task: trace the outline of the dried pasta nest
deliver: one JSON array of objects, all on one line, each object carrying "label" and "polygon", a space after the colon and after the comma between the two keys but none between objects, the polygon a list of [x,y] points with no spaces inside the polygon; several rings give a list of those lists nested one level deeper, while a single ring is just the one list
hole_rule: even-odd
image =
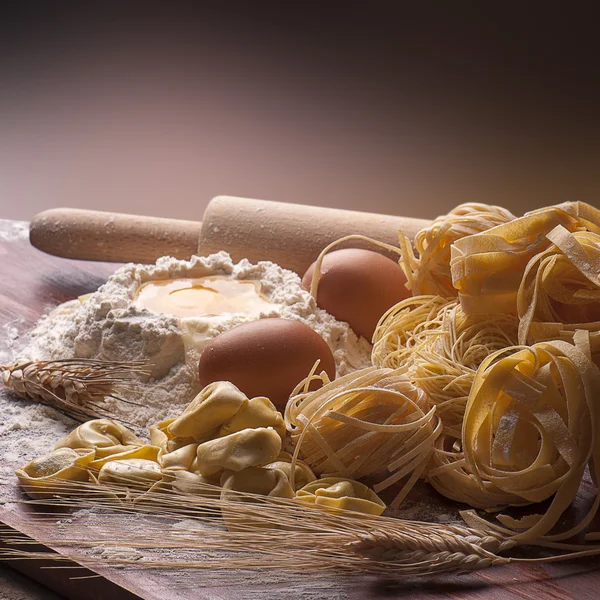
[{"label": "dried pasta nest", "polygon": [[[591,507],[579,524],[565,531],[548,535],[577,494],[585,469],[589,465],[595,483],[600,479],[600,446],[596,439],[600,421],[597,399],[600,393],[600,371],[592,362],[579,340],[587,334],[581,330],[575,337],[575,346],[561,341],[539,343],[529,347],[516,347],[502,350],[488,357],[478,370],[466,408],[462,437],[464,461],[455,463],[456,469],[448,467],[446,484],[458,486],[464,483],[461,468],[472,473],[482,488],[490,486],[516,498],[506,503],[536,503],[552,498],[544,515],[532,515],[521,520],[503,516],[497,517],[519,541],[545,540],[552,541],[564,540],[583,530],[596,514],[600,501],[597,491]],[[489,505],[494,506],[491,496]]]},{"label": "dried pasta nest", "polygon": [[395,368],[408,365],[408,376],[415,385],[426,392],[430,400],[437,408],[438,417],[442,420],[445,434],[460,438],[465,405],[478,367],[485,358],[495,351],[517,343],[518,319],[512,315],[466,315],[456,299],[446,300],[438,296],[419,296],[399,303],[383,316],[375,333],[372,359],[374,364],[381,367]]},{"label": "dried pasta nest", "polygon": [[551,243],[550,247],[532,258],[527,265],[524,276],[518,291],[518,313],[521,320],[519,335],[521,343],[552,339],[560,337],[572,340],[574,332],[579,329],[595,332],[597,337],[600,327],[600,272],[598,268],[600,264],[600,235],[587,231],[570,232],[560,225],[546,235]]},{"label": "dried pasta nest", "polygon": [[372,361],[375,366],[389,368],[397,368],[412,364],[416,351],[430,335],[435,335],[439,328],[438,314],[440,310],[451,302],[439,296],[423,295],[406,299],[392,307],[382,316],[374,333],[373,340]]},{"label": "dried pasta nest", "polygon": [[453,285],[456,289],[463,309],[467,314],[506,313],[517,314],[517,294],[529,261],[537,255],[544,252],[552,243],[547,236],[556,227],[560,225],[570,232],[585,230],[600,234],[600,210],[581,202],[569,202],[527,213],[522,217],[480,233],[456,240],[452,245],[450,267]]},{"label": "dried pasta nest", "polygon": [[477,479],[469,467],[465,459],[460,440],[453,436],[443,434],[436,440],[433,454],[427,470],[427,481],[441,494],[450,499],[467,504],[473,508],[492,509],[500,506],[524,504],[516,495],[505,492],[489,481]]},{"label": "dried pasta nest", "polygon": [[515,219],[514,215],[504,208],[480,203],[466,203],[458,206],[447,214],[436,218],[430,226],[418,232],[413,242],[418,254],[418,259],[414,253],[409,239],[402,235],[400,242],[402,253],[401,265],[407,277],[409,287],[415,295],[436,295],[446,298],[456,297],[457,292],[452,283],[450,268],[451,245],[458,239],[478,233]]},{"label": "dried pasta nest", "polygon": [[[294,460],[301,456],[317,475],[324,477],[337,476],[356,480],[370,475],[380,480],[373,488],[377,493],[406,478],[405,482],[391,506],[399,505],[427,466],[436,437],[440,434],[441,426],[425,393],[410,382],[404,371],[372,367],[361,370],[330,382],[325,374],[314,375],[315,370],[298,385],[286,407],[285,420],[295,446]],[[324,386],[316,391],[308,391],[309,385],[317,380]]]}]

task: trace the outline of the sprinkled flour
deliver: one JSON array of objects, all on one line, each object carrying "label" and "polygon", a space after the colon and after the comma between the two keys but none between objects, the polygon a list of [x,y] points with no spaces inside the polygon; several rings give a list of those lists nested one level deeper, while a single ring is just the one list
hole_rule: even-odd
[{"label": "sprinkled flour", "polygon": [[0,231],[0,242],[10,242],[27,239],[29,235],[29,223],[25,221],[9,221],[7,226],[3,227],[2,231]]},{"label": "sprinkled flour", "polygon": [[[53,409],[15,396],[6,390],[0,388],[0,463],[0,506],[16,500],[19,496],[14,470],[53,448],[57,441],[70,432],[78,423]],[[13,321],[0,326],[0,364],[6,364],[15,360],[20,356],[25,337],[18,336],[18,326],[23,324],[19,321]]]},{"label": "sprinkled flour", "polygon": [[262,293],[272,305],[257,318],[278,317],[299,321],[309,326],[323,337],[335,356],[338,376],[370,364],[370,346],[366,340],[357,337],[347,324],[340,322],[317,306],[310,294],[302,289],[299,276],[271,262],[252,264],[244,259],[235,265],[227,253],[221,252],[207,257],[194,256],[189,262],[164,256],[154,265],[129,264],[115,272],[97,292],[81,300],[76,299],[61,305],[40,321],[31,335],[31,341],[23,353],[25,358],[33,360],[77,357],[110,360],[143,360],[151,364],[152,376],[146,380],[133,382],[126,390],[119,390],[119,396],[139,402],[142,406],[132,406],[116,401],[110,409],[140,428],[177,414],[199,391],[197,366],[202,348],[213,337],[257,316],[230,314],[218,318],[188,317],[184,319],[148,310],[136,302],[136,294],[142,284],[159,279],[192,278],[208,275],[225,275],[235,279],[260,281]]}]

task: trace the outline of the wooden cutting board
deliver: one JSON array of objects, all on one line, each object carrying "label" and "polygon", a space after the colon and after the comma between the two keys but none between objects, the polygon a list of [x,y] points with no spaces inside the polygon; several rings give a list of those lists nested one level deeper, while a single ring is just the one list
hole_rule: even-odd
[{"label": "wooden cutting board", "polygon": [[[339,578],[339,586],[335,593],[322,592],[318,598],[341,600],[396,597],[420,599],[515,599],[540,600],[546,598],[557,600],[578,599],[585,600],[600,597],[600,561],[595,558],[590,560],[541,566],[533,564],[510,565],[465,575],[391,581],[373,577]],[[7,240],[7,236],[14,228],[12,222],[0,220],[0,327],[13,321],[22,334],[30,328],[49,305],[55,305],[96,289],[119,266],[114,264],[81,262],[58,258],[36,251],[24,238]],[[294,596],[294,580],[289,580],[283,588],[258,580],[252,590],[222,586],[213,583],[208,587],[182,587],[173,583],[174,574],[167,571],[140,572],[108,567],[101,568],[72,563],[70,568],[45,568],[52,565],[45,561],[7,561],[11,566],[72,600],[129,600],[135,598],[150,600],[187,600],[193,598],[278,598],[303,597],[300,590]],[[44,546],[43,536],[22,504],[0,509],[0,522],[29,536]],[[68,548],[57,548],[58,552],[68,557]],[[0,461],[2,456],[2,441],[0,436]]]}]

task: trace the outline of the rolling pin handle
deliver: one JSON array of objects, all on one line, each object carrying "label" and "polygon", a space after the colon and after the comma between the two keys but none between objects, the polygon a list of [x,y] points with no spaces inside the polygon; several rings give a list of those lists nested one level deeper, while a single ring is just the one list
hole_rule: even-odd
[{"label": "rolling pin handle", "polygon": [[58,208],[45,211],[34,216],[30,225],[30,241],[33,246],[47,253],[66,258],[99,261],[152,263],[162,256],[173,256],[180,259],[187,259],[197,251],[199,235],[202,223],[197,222],[97,211],[65,208]]}]

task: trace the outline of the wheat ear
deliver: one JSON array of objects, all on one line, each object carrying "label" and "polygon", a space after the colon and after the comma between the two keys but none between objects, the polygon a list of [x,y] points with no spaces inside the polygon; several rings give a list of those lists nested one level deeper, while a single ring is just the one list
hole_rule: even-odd
[{"label": "wheat ear", "polygon": [[4,386],[19,396],[53,407],[79,421],[85,421],[91,418],[114,417],[103,403],[107,396],[119,401],[136,404],[115,395],[116,389],[130,381],[134,375],[147,375],[145,363],[137,361],[133,362],[107,361],[88,359],[65,359],[48,361],[21,361],[6,365],[0,365],[0,377]]},{"label": "wheat ear", "polygon": [[409,574],[415,572],[415,565],[419,566],[418,572],[422,574],[451,572],[455,573],[468,572],[494,566],[507,564],[511,559],[499,556],[495,553],[507,549],[512,543],[500,537],[479,532],[471,531],[469,535],[459,534],[447,527],[421,531],[394,531],[374,530],[368,533],[357,534],[357,539],[346,546],[353,552],[363,556],[371,561],[370,570],[384,573]]}]

